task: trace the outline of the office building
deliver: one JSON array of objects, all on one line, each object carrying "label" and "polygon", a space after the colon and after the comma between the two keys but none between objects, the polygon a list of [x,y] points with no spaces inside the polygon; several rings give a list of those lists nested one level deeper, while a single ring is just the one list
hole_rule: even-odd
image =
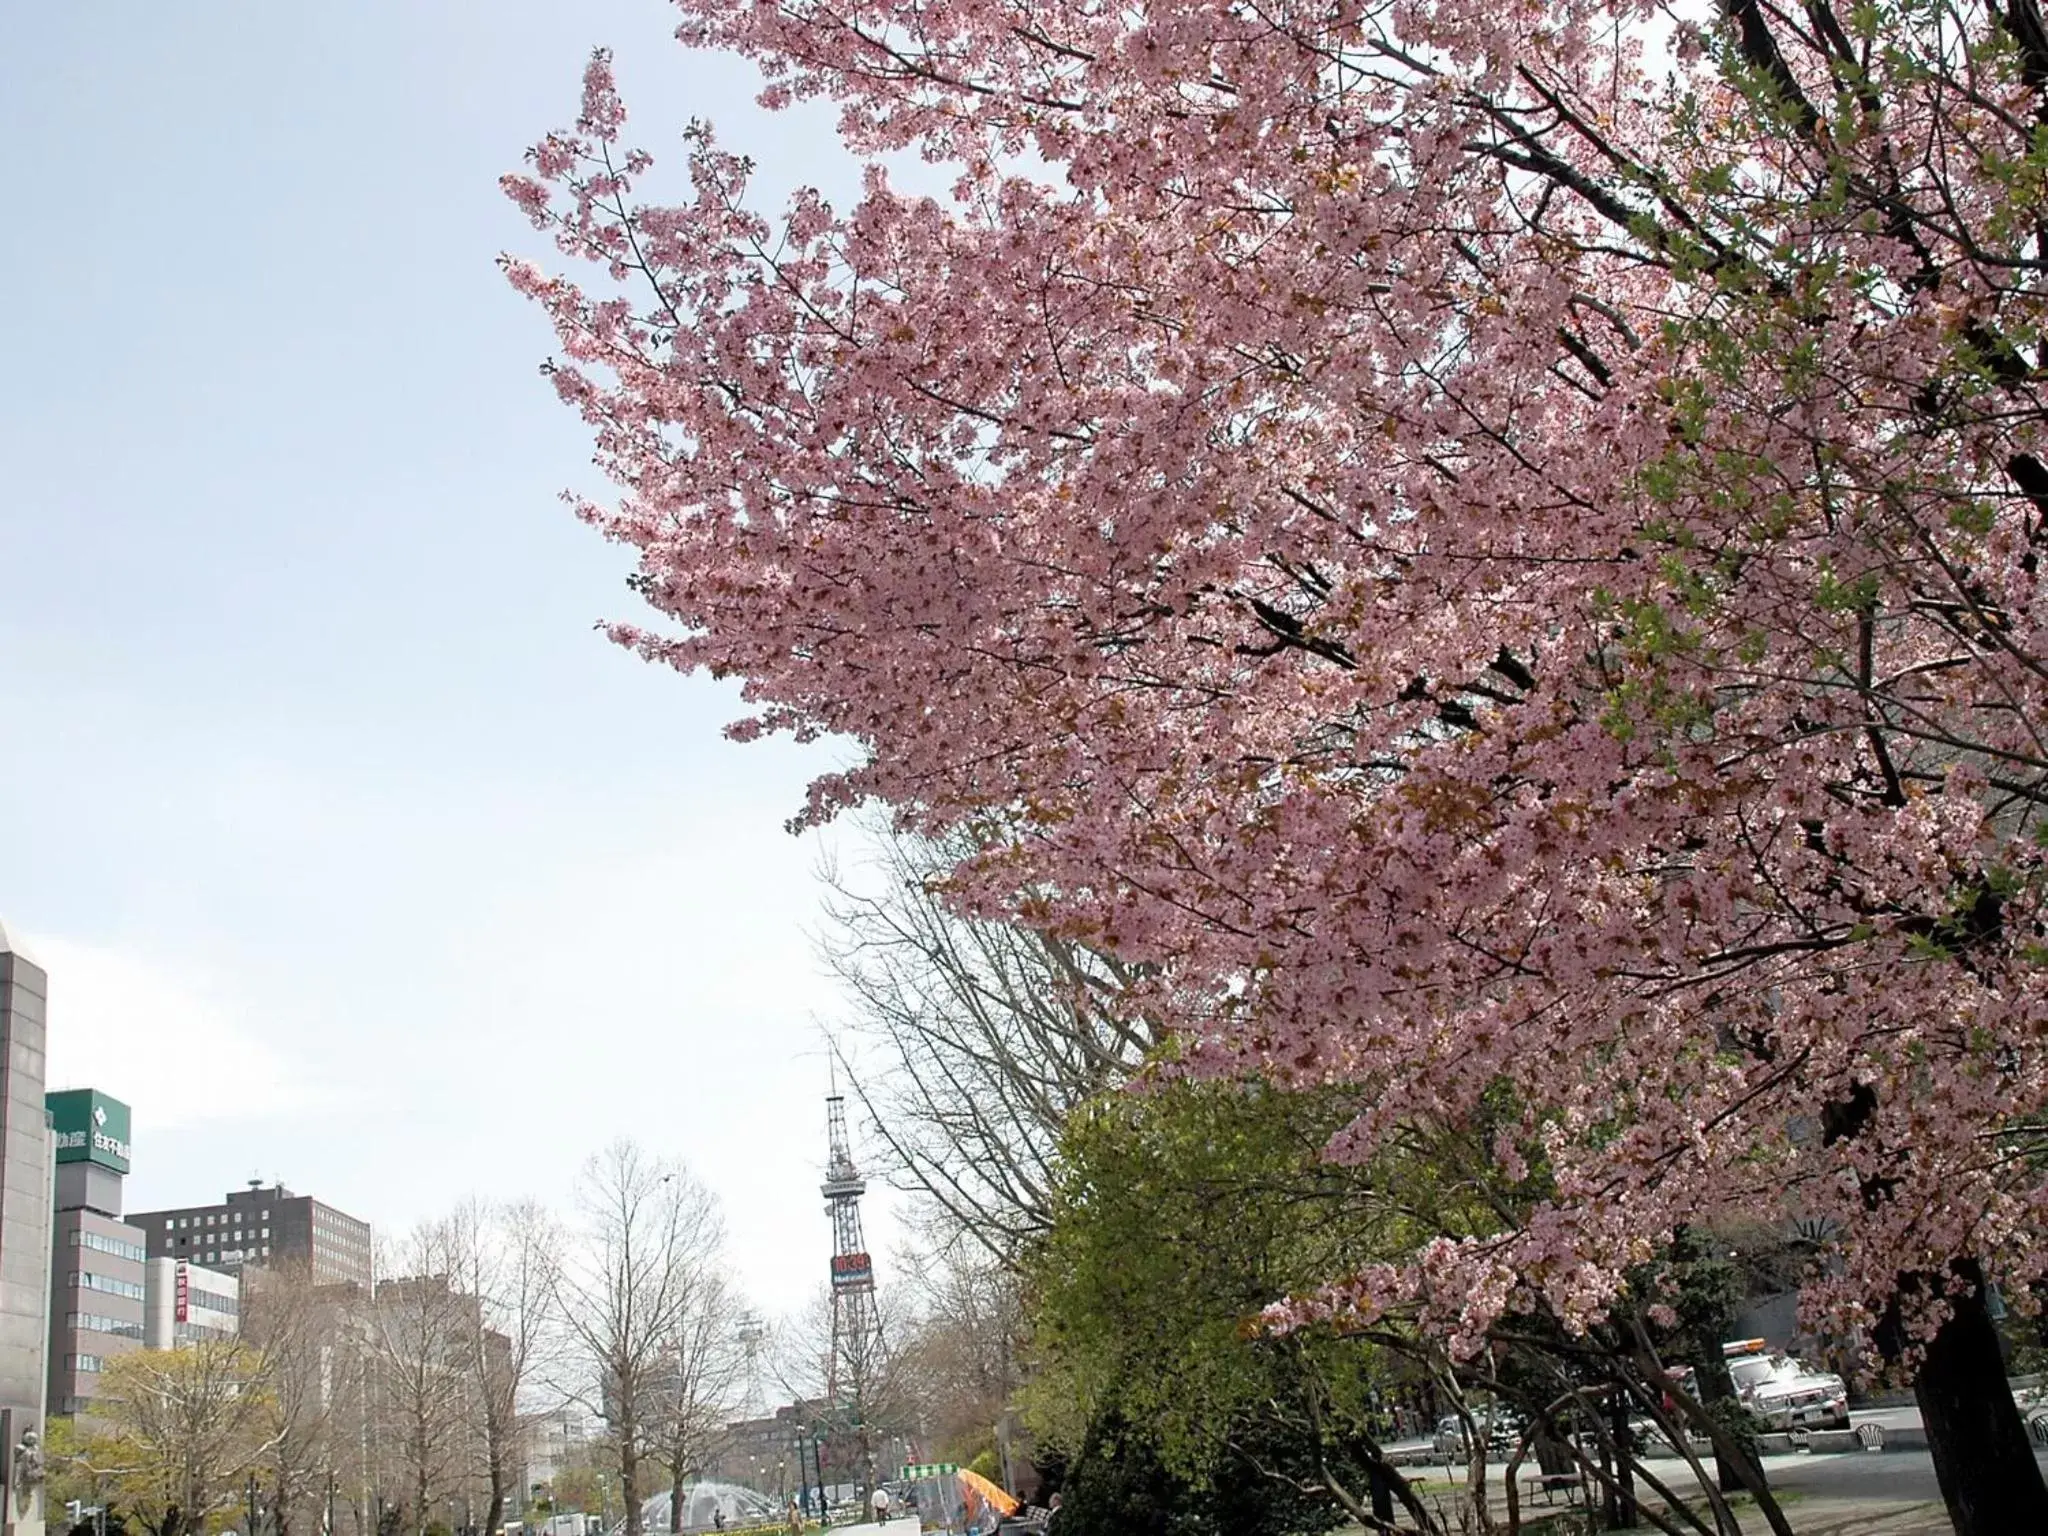
[{"label": "office building", "polygon": [[248,1188],[229,1192],[221,1203],[136,1214],[131,1220],[147,1234],[148,1257],[179,1259],[236,1274],[244,1267],[304,1267],[317,1283],[350,1283],[369,1289],[372,1280],[371,1231],[366,1223],[308,1196],[295,1196],[283,1185],[266,1186],[253,1180]]},{"label": "office building", "polygon": [[55,1165],[51,1237],[52,1285],[49,1318],[49,1410],[56,1415],[76,1415],[98,1394],[98,1378],[109,1361],[144,1346],[145,1234],[122,1219],[123,1184],[130,1167],[130,1113],[127,1105],[93,1088],[49,1092],[45,1097]]},{"label": "office building", "polygon": [[[0,926],[0,1466],[9,1470],[26,1434],[41,1436],[48,1379],[47,1358],[51,1296],[51,1135],[44,1101],[45,1013],[48,979],[41,969],[15,948]],[[2,1492],[6,1522],[20,1536],[41,1536],[43,1521],[41,1486],[13,1487]]]},{"label": "office building", "polygon": [[237,1276],[178,1259],[152,1258],[147,1261],[144,1337],[146,1348],[161,1349],[228,1339],[239,1334],[241,1285]]},{"label": "office building", "polygon": [[578,1406],[570,1404],[530,1417],[525,1426],[524,1439],[526,1479],[530,1491],[549,1487],[562,1470],[586,1464],[590,1456],[592,1439],[589,1416]]},{"label": "office building", "polygon": [[815,1481],[816,1447],[808,1432],[807,1404],[793,1404],[779,1409],[771,1416],[736,1421],[727,1425],[711,1470],[713,1477],[746,1485],[781,1502]]}]

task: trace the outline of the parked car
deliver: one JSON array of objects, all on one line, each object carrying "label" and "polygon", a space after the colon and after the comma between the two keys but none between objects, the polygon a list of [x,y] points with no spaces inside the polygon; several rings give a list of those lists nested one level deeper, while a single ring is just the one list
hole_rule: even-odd
[{"label": "parked car", "polygon": [[1767,1350],[1761,1340],[1748,1340],[1723,1346],[1739,1399],[1770,1429],[1780,1431],[1817,1427],[1846,1429],[1850,1427],[1846,1383],[1840,1375],[1816,1369],[1787,1354]]}]

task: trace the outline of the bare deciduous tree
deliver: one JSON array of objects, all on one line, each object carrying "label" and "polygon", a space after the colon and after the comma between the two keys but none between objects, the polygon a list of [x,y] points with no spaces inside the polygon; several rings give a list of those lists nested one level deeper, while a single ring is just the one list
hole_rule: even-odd
[{"label": "bare deciduous tree", "polygon": [[476,1299],[459,1292],[450,1280],[455,1268],[451,1222],[422,1223],[388,1255],[384,1265],[395,1277],[378,1281],[369,1311],[370,1356],[377,1380],[381,1443],[409,1497],[408,1524],[422,1536],[440,1499],[454,1490],[468,1463],[469,1437],[467,1343],[479,1328]]},{"label": "bare deciduous tree", "polygon": [[912,1373],[902,1343],[910,1331],[909,1317],[893,1291],[882,1289],[875,1296],[879,1325],[873,1332],[847,1340],[834,1364],[832,1295],[829,1290],[820,1293],[782,1333],[777,1354],[777,1375],[781,1386],[807,1408],[811,1425],[821,1432],[825,1457],[859,1486],[864,1500],[872,1491],[882,1468],[882,1453],[893,1443],[905,1442],[917,1429],[917,1406]]},{"label": "bare deciduous tree", "polygon": [[1023,1333],[1022,1295],[1016,1274],[985,1257],[967,1251],[943,1261],[898,1265],[915,1277],[916,1314],[903,1342],[904,1367],[924,1415],[923,1426],[941,1459],[968,1462],[985,1450],[1000,1450],[1001,1429],[1011,1396],[1021,1383],[1020,1343]]},{"label": "bare deciduous tree", "polygon": [[606,1421],[624,1502],[627,1536],[642,1536],[646,1465],[660,1456],[661,1396],[672,1349],[708,1266],[714,1266],[722,1235],[715,1198],[680,1165],[656,1157],[624,1138],[587,1162],[578,1183],[578,1227],[553,1283],[556,1309],[577,1357],[577,1369],[565,1383],[569,1393]]},{"label": "bare deciduous tree", "polygon": [[656,1436],[670,1482],[669,1532],[683,1530],[685,1480],[700,1474],[724,1446],[728,1419],[748,1366],[742,1335],[746,1315],[728,1278],[717,1270],[714,1252],[697,1272],[684,1276],[684,1293],[676,1324],[664,1349],[653,1397]]},{"label": "bare deciduous tree", "polygon": [[484,1531],[498,1531],[518,1474],[523,1423],[519,1410],[520,1395],[546,1363],[553,1335],[549,1327],[551,1303],[556,1287],[557,1233],[552,1219],[533,1201],[487,1207],[472,1199],[449,1219],[449,1258],[456,1287],[475,1301],[474,1315],[461,1342],[472,1423],[472,1439],[481,1461],[489,1499]]},{"label": "bare deciduous tree", "polygon": [[958,862],[958,851],[883,832],[876,890],[862,890],[828,870],[835,895],[823,953],[855,1005],[844,1062],[862,1103],[891,1156],[893,1178],[932,1201],[954,1227],[1006,1262],[1049,1223],[1052,1154],[1073,1105],[1126,1081],[1154,1042],[1148,1026],[1121,1004],[1137,977],[1125,964],[1078,944],[1011,924],[964,918],[946,904],[935,882]]},{"label": "bare deciduous tree", "polygon": [[357,1327],[359,1307],[340,1287],[319,1285],[305,1263],[244,1270],[240,1302],[242,1338],[260,1350],[271,1419],[270,1452],[258,1474],[269,1487],[272,1516],[278,1536],[287,1536],[303,1522],[318,1526],[329,1479],[354,1460],[356,1436],[339,1423],[344,1407],[359,1400],[364,1356]]}]

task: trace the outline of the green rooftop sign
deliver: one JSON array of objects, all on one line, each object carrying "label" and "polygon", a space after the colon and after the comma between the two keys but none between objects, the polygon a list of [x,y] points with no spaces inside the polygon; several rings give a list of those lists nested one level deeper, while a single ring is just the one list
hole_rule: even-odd
[{"label": "green rooftop sign", "polygon": [[124,1103],[94,1089],[77,1089],[46,1093],[46,1104],[54,1135],[55,1158],[59,1162],[89,1161],[124,1175],[130,1171],[130,1108]]}]

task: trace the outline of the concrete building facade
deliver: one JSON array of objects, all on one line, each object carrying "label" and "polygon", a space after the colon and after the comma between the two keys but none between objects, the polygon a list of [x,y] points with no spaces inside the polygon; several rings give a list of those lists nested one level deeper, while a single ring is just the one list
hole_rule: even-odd
[{"label": "concrete building facade", "polygon": [[146,1264],[144,1346],[155,1350],[234,1338],[240,1331],[241,1282],[237,1276],[179,1259],[151,1258]]},{"label": "concrete building facade", "polygon": [[0,926],[0,1525],[15,1536],[40,1536],[44,1527],[41,1484],[15,1476],[16,1453],[28,1435],[42,1436],[48,1375],[52,1204],[51,1137],[44,1101],[47,975],[16,949]]},{"label": "concrete building facade", "polygon": [[122,1219],[123,1181],[129,1169],[129,1107],[94,1088],[54,1091],[45,1095],[55,1166],[51,1245],[51,1298],[49,1320],[49,1409],[57,1415],[72,1415],[84,1410],[98,1393],[98,1378],[110,1360],[144,1347],[145,1250],[143,1233]]},{"label": "concrete building facade", "polygon": [[255,1181],[248,1188],[229,1192],[221,1203],[138,1213],[131,1220],[146,1233],[149,1257],[178,1259],[235,1274],[246,1266],[268,1267],[304,1266],[320,1284],[351,1283],[368,1290],[372,1283],[371,1232],[368,1224],[308,1196],[295,1196],[284,1185],[267,1186]]},{"label": "concrete building facade", "polygon": [[587,1462],[592,1441],[590,1416],[576,1405],[566,1405],[553,1410],[533,1416],[527,1424],[524,1437],[525,1479],[530,1494],[551,1485],[560,1471]]}]

